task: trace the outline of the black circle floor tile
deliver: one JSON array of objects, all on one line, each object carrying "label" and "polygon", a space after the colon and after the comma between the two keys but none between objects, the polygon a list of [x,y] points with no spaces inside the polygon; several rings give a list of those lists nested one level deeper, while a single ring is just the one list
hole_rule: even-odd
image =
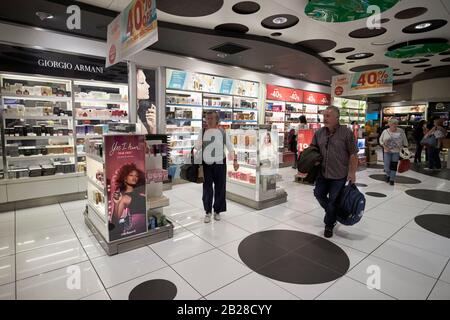
[{"label": "black circle floor tile", "polygon": [[129,295],[129,300],[173,300],[177,293],[177,287],[171,282],[167,280],[161,279],[153,279],[142,283],[132,289]]},{"label": "black circle floor tile", "polygon": [[[420,180],[408,177],[402,176],[398,176],[395,178],[395,182],[401,184],[420,184],[421,182]],[[370,175],[369,177],[375,180],[381,181],[385,181],[385,179],[386,175],[382,174],[372,174],[374,175]]]},{"label": "black circle floor tile", "polygon": [[411,189],[405,191],[409,196],[423,200],[433,202],[450,205],[450,192],[440,191],[436,190],[422,189]]},{"label": "black circle floor tile", "polygon": [[441,214],[443,215],[435,214],[427,214],[425,215],[420,215],[415,217],[415,221],[418,225],[427,230],[431,232],[445,237],[450,238],[450,215]]},{"label": "black circle floor tile", "polygon": [[366,192],[365,194],[373,197],[377,197],[381,198],[383,197],[387,197],[387,195],[381,193],[375,192]]},{"label": "black circle floor tile", "polygon": [[300,284],[317,284],[324,283],[335,280],[341,277],[348,271],[350,264],[349,258],[341,248],[332,242],[318,236],[298,231],[286,230],[269,230],[252,234],[243,240],[240,244],[238,250],[239,255],[243,262],[251,269],[257,273],[275,280],[289,283]]},{"label": "black circle floor tile", "polygon": [[356,183],[354,184],[358,187],[368,187],[368,185],[363,183]]}]

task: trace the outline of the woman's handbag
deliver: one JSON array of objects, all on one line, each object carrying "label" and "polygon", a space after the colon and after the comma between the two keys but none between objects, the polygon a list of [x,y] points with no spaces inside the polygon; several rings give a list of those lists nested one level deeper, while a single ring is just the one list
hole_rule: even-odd
[{"label": "woman's handbag", "polygon": [[426,136],[422,139],[421,144],[422,145],[428,147],[432,147],[436,148],[437,146],[437,140],[433,133],[430,135]]},{"label": "woman's handbag", "polygon": [[403,173],[411,169],[411,163],[409,159],[402,159],[399,161],[398,170],[396,170],[400,173]]},{"label": "woman's handbag", "polygon": [[195,165],[194,158],[194,148],[192,148],[191,153],[191,163],[182,165],[180,171],[180,175],[181,179],[191,182],[198,183],[203,183],[204,179],[203,173],[203,169],[202,165],[196,164]]}]

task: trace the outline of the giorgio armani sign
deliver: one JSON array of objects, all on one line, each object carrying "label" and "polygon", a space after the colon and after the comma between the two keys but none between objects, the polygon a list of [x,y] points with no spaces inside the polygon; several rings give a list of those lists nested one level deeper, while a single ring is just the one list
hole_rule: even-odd
[{"label": "giorgio armani sign", "polygon": [[31,74],[36,74],[69,78],[74,79],[82,79],[111,82],[128,83],[128,73],[126,63],[120,63],[105,69],[105,58],[99,58],[87,57],[76,55],[59,53],[48,51],[19,47],[0,44],[0,72],[9,72]]}]

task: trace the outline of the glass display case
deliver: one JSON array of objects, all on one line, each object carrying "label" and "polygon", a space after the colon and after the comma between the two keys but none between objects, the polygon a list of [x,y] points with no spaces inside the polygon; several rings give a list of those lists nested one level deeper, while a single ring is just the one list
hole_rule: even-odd
[{"label": "glass display case", "polygon": [[239,166],[238,171],[234,171],[232,155],[227,152],[228,161],[227,164],[227,197],[232,200],[257,209],[261,209],[285,202],[287,196],[283,189],[277,187],[278,159],[278,132],[271,129],[271,127],[266,125],[233,125],[231,129],[227,130],[228,135],[236,153]]}]

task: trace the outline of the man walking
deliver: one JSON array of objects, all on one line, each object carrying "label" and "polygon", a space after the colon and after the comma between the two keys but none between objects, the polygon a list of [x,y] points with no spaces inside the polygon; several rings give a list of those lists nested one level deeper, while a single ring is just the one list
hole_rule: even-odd
[{"label": "man walking", "polygon": [[324,236],[329,239],[333,234],[333,229],[336,223],[336,202],[340,192],[345,185],[347,180],[356,183],[356,171],[358,164],[358,150],[353,132],[344,125],[340,125],[339,120],[340,116],[340,112],[337,107],[331,106],[324,111],[324,127],[316,131],[311,145],[315,146],[319,149],[323,159],[320,173],[315,185],[314,194],[319,203],[325,211],[325,219],[324,217],[325,229]]}]

